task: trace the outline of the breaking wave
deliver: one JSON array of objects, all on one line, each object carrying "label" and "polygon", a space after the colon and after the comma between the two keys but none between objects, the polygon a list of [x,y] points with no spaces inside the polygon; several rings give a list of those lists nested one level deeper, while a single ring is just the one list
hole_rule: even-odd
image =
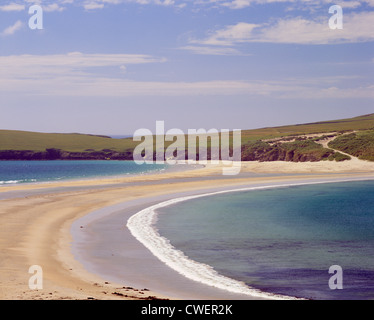
[{"label": "breaking wave", "polygon": [[263,292],[257,289],[247,286],[244,282],[233,279],[220,274],[209,265],[192,260],[181,251],[172,246],[169,240],[160,235],[155,225],[157,218],[157,209],[175,204],[184,201],[224,193],[265,189],[294,186],[299,184],[284,185],[257,187],[251,187],[232,190],[228,190],[177,198],[162,202],[142,210],[129,218],[127,226],[133,236],[152,252],[152,254],[168,266],[187,278],[204,284],[237,294],[247,295],[258,298],[275,299],[295,299],[297,298]]},{"label": "breaking wave", "polygon": [[22,180],[2,180],[0,181],[0,185],[9,184],[25,183],[30,182],[35,182],[38,180],[34,179],[26,179]]}]

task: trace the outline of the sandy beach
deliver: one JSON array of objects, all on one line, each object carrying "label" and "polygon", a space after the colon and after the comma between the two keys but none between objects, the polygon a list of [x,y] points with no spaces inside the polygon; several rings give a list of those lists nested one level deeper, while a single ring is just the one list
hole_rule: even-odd
[{"label": "sandy beach", "polygon": [[[0,187],[0,284],[0,299],[141,299],[166,298],[174,299],[195,298],[239,298],[224,292],[220,295],[217,290],[203,289],[186,282],[178,283],[179,291],[174,288],[150,281],[159,275],[167,276],[174,281],[184,281],[181,276],[169,273],[165,275],[165,269],[146,249],[125,233],[126,219],[140,209],[162,200],[178,195],[203,193],[211,190],[236,188],[256,184],[271,184],[301,181],[316,181],[340,179],[363,179],[374,178],[374,163],[354,159],[339,163],[329,161],[313,163],[293,163],[283,162],[261,163],[257,162],[243,163],[241,173],[234,176],[223,176],[221,166],[208,166],[191,170],[178,170],[169,172],[130,177],[124,177],[5,186]],[[92,221],[99,218],[104,218],[109,214],[116,214],[122,223],[118,228],[123,231],[124,237],[120,248],[128,253],[124,276],[120,280],[110,276],[112,270],[102,265],[103,261],[94,261],[90,264],[84,264],[84,252],[89,252],[89,247],[78,247],[72,243],[74,234],[83,241],[85,233],[91,232],[90,226]],[[28,272],[30,265],[40,265],[43,271],[43,290],[30,290],[28,283],[31,276]],[[141,260],[143,268],[139,270],[139,264],[132,264],[131,256]],[[110,254],[116,256],[118,248],[114,247]],[[190,287],[188,293],[184,290],[183,285]],[[154,266],[153,271],[149,271],[149,265]],[[120,208],[123,216],[118,216]],[[76,259],[79,254],[83,259]],[[150,277],[143,277],[145,273]],[[142,257],[139,252],[145,253]]]}]

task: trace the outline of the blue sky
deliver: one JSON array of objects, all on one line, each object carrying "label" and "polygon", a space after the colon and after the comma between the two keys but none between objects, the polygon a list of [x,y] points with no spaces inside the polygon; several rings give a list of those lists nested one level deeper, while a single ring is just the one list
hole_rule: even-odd
[{"label": "blue sky", "polygon": [[[0,128],[46,132],[75,132],[101,134],[131,134],[140,127],[155,131],[155,120],[164,120],[166,129],[179,128],[185,131],[189,128],[246,129],[349,117],[374,112],[374,81],[373,77],[374,57],[374,0],[352,1],[317,0],[298,1],[294,0],[91,0],[84,1],[70,0],[13,0],[0,2]],[[28,12],[33,3],[43,7],[43,30],[31,30],[27,24],[31,16]],[[340,5],[343,9],[343,30],[330,30],[329,25],[331,5]]]}]

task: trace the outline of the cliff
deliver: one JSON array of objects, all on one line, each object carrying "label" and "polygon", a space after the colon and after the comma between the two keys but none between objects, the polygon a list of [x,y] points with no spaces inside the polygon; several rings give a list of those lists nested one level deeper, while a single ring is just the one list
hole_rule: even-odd
[{"label": "cliff", "polygon": [[132,151],[118,152],[109,150],[107,151],[97,151],[75,152],[63,151],[63,150],[51,148],[44,151],[20,150],[0,150],[0,160],[110,160],[133,160],[132,155]]}]

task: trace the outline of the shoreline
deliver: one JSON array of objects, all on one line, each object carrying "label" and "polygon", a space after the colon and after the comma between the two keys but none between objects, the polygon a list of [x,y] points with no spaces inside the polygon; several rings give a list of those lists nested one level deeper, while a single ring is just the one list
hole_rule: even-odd
[{"label": "shoreline", "polygon": [[[180,199],[187,201],[191,199],[225,193],[295,186],[368,180],[374,180],[374,176],[370,177],[325,179],[327,177],[299,180],[292,179],[268,182],[259,182],[232,188],[212,187],[204,190],[170,194],[146,199],[140,206],[137,201],[123,203],[94,212],[76,221],[72,229],[76,243],[75,248],[76,255],[83,263],[88,270],[118,282],[122,279],[131,279],[131,285],[140,285],[145,282],[153,290],[169,296],[173,299],[231,299],[240,300],[263,299],[297,299],[293,297],[282,296],[263,292],[256,289],[247,287],[238,281],[230,278],[224,279],[208,266],[190,260],[181,253],[174,255],[178,250],[174,248],[165,248],[170,251],[166,254],[158,251],[168,246],[167,239],[165,244],[159,235],[149,243],[149,235],[155,228],[147,218],[139,221],[142,228],[149,227],[142,231],[146,237],[145,241],[141,241],[143,236],[136,236],[124,226],[135,216],[143,211],[148,211],[146,216],[150,214],[149,210],[173,204]],[[194,272],[194,267],[211,275],[208,279]],[[224,283],[238,287],[237,292],[227,290],[228,285]],[[208,284],[218,278],[225,285]],[[79,225],[84,227],[86,231],[86,239],[79,229]],[[100,253],[110,247],[111,255]],[[158,271],[150,270],[144,263],[149,260],[148,264]],[[105,239],[105,243],[95,242],[95,238]],[[180,260],[184,259],[184,265],[191,265],[188,269],[176,259]],[[122,266],[125,270],[110,266],[111,262],[117,266]],[[95,263],[89,262],[95,256]],[[181,284],[185,289],[180,291]],[[118,224],[122,224],[121,228],[117,228]],[[172,283],[164,284],[172,279]],[[96,235],[90,238],[90,233]],[[151,216],[151,220],[157,218]],[[115,243],[114,247],[111,243]],[[176,265],[175,269],[172,265]]]},{"label": "shoreline", "polygon": [[[178,171],[184,169],[179,169],[169,168],[166,164],[165,167],[160,169],[155,169],[141,172],[137,173],[115,174],[91,176],[87,177],[73,177],[57,179],[49,180],[43,180],[37,181],[36,179],[32,179],[32,181],[20,182],[17,180],[11,180],[11,182],[4,182],[0,183],[0,191],[1,193],[1,188],[17,186],[25,186],[23,187],[31,186],[52,185],[56,183],[68,183],[83,182],[85,181],[90,182],[95,181],[99,182],[103,180],[114,179],[124,179],[133,177],[146,175],[161,174],[165,172]],[[101,161],[107,163],[109,160],[34,160],[33,162],[37,161],[40,162],[66,161]],[[122,162],[134,162],[129,160],[111,160],[109,161]],[[29,162],[26,160],[18,160],[20,161]],[[6,160],[0,160],[1,162]],[[13,159],[9,161],[14,161]],[[186,170],[189,168],[185,168]]]},{"label": "shoreline", "polygon": [[[177,176],[181,173],[184,178],[183,173],[191,171],[203,171],[201,175],[222,175],[222,168],[235,168],[236,162],[231,166],[219,165],[211,164],[208,160],[208,163],[203,165],[198,163],[190,165],[185,163],[181,163],[174,165],[166,165],[169,167],[159,170],[152,170],[148,172],[131,174],[100,176],[84,178],[71,178],[64,180],[59,180],[5,184],[0,184],[0,193],[8,191],[41,188],[52,188],[56,186],[88,186],[95,184],[104,185],[138,181],[144,177],[156,175],[162,175],[170,173]],[[241,170],[239,175],[227,176],[228,177],[233,177],[242,175],[244,173],[269,174],[320,174],[329,173],[340,174],[369,173],[374,172],[374,163],[366,160],[352,159],[352,160],[340,162],[330,161],[308,162],[298,162],[276,161],[263,162],[257,161],[240,161]]]},{"label": "shoreline", "polygon": [[206,193],[200,193],[193,195],[186,195],[169,199],[143,209],[130,217],[127,221],[127,226],[131,234],[166,265],[180,274],[187,278],[215,288],[224,290],[229,294],[239,294],[239,298],[245,295],[249,299],[257,298],[258,299],[299,299],[296,297],[284,296],[268,292],[263,292],[255,288],[251,288],[244,283],[238,280],[224,276],[217,272],[209,265],[192,260],[181,251],[170,244],[169,240],[158,233],[158,229],[156,225],[159,214],[157,210],[183,202],[205,197],[209,197],[223,194],[283,188],[296,187],[310,185],[344,183],[358,181],[374,181],[374,177],[363,179],[341,179],[313,181],[289,181],[288,183],[257,185],[258,184],[247,185],[239,188],[220,190],[213,189]]},{"label": "shoreline", "polygon": [[[374,177],[374,170],[351,173],[349,168],[343,172],[328,173],[328,171],[318,173],[309,171],[299,174],[289,171],[289,175],[283,172],[281,176],[256,176],[246,175],[246,169],[242,175],[223,178],[216,175],[221,169],[208,167],[200,169],[119,179],[108,179],[68,183],[57,183],[50,187],[36,185],[30,186],[8,186],[0,189],[0,194],[9,195],[3,198],[0,214],[1,230],[0,244],[1,248],[1,299],[143,299],[153,297],[177,299],[179,295],[169,291],[162,295],[155,286],[150,292],[147,283],[136,288],[128,288],[131,278],[116,283],[88,270],[83,264],[74,257],[71,245],[74,238],[70,233],[72,227],[81,218],[91,219],[93,212],[132,201],[141,206],[157,199],[179,193],[194,192],[203,192],[212,188],[231,188],[250,183],[266,183],[304,179],[308,180],[331,178],[354,178],[364,180],[368,177]],[[28,267],[35,264],[43,267],[44,286],[42,290],[33,291],[28,288]],[[77,231],[90,231],[87,225]],[[35,193],[28,195],[31,190]]]}]

